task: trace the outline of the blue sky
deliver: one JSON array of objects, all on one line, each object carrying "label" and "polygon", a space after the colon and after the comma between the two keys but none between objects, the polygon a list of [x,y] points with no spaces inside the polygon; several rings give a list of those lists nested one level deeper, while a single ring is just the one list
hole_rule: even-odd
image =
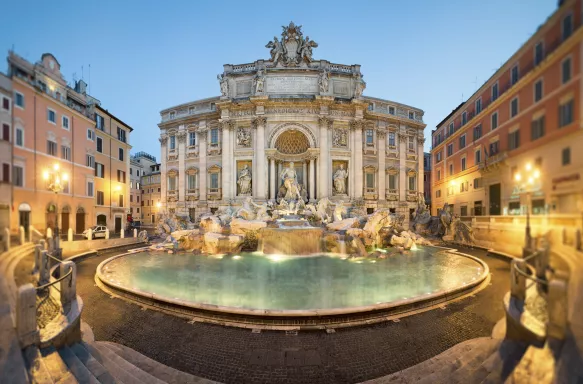
[{"label": "blue sky", "polygon": [[235,64],[246,63],[270,56],[265,44],[292,20],[303,27],[303,31],[320,45],[314,51],[314,58],[345,64],[359,64],[368,86],[364,94],[412,105],[425,111],[425,137],[430,138],[431,130],[463,100],[467,99],[513,53],[523,44],[557,7],[557,0],[480,0],[340,1],[277,1],[165,2],[124,0],[120,1],[66,1],[36,2],[28,8],[15,0],[1,6],[5,17],[0,26],[0,48],[6,52],[13,47],[16,53],[35,63],[44,52],[54,53],[68,82],[73,82],[73,73],[89,82],[89,65],[91,65],[90,91],[104,107],[135,129],[131,137],[132,152],[144,150],[159,158],[159,111],[170,106],[220,94],[216,77],[225,63]]}]

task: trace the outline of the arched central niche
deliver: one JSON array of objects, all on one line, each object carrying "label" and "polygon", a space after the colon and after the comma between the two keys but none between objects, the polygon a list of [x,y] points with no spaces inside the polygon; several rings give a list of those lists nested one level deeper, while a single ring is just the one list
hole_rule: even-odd
[{"label": "arched central niche", "polygon": [[282,133],[278,136],[275,143],[275,147],[280,153],[285,154],[300,154],[306,152],[310,147],[310,143],[307,137],[301,132],[299,130],[289,129]]}]

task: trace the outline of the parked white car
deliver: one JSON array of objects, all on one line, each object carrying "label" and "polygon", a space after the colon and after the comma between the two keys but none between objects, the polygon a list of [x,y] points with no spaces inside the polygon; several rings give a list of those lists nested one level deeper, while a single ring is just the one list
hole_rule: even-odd
[{"label": "parked white car", "polygon": [[[97,225],[90,228],[92,232],[92,239],[99,238],[105,238],[106,236],[106,226],[101,225]],[[89,239],[89,229],[87,229],[82,233],[85,238]]]}]

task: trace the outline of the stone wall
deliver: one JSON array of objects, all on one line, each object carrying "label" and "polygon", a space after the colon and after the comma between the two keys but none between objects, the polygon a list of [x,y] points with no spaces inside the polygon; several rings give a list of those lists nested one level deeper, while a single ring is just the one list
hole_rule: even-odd
[{"label": "stone wall", "polygon": [[124,238],[93,240],[71,241],[73,242],[65,241],[60,242],[64,254],[77,253],[95,249],[101,249],[119,246],[134,244],[140,242],[139,238],[135,238]]}]

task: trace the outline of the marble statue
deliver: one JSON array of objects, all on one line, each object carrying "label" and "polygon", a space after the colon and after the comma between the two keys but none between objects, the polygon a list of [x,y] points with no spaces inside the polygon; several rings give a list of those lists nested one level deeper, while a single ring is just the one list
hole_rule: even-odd
[{"label": "marble statue", "polygon": [[300,43],[298,46],[299,60],[305,59],[309,64],[312,60],[312,48],[315,48],[319,46],[316,42],[310,40],[309,36],[306,36],[306,37],[305,41],[300,35]]},{"label": "marble statue", "polygon": [[344,205],[344,203],[341,199],[339,202],[334,205],[334,207],[333,218],[334,222],[342,221],[343,219],[343,215],[347,214],[347,209]]},{"label": "marble statue", "polygon": [[254,84],[255,94],[260,94],[264,92],[264,88],[265,76],[263,72],[263,70],[259,70],[256,75],[254,79]]},{"label": "marble statue", "polygon": [[247,195],[251,194],[252,188],[251,184],[252,180],[251,171],[249,170],[247,165],[246,164],[240,172],[238,178],[237,183],[239,186],[239,191],[240,189],[239,195]]},{"label": "marble statue", "polygon": [[247,147],[245,148],[251,147],[251,134],[249,129],[245,128],[239,128],[237,134],[237,145],[241,147]]},{"label": "marble statue", "polygon": [[270,53],[273,66],[277,65],[277,64],[279,60],[283,56],[284,52],[284,48],[281,42],[274,36],[273,40],[267,43],[266,48],[271,48]]},{"label": "marble statue", "polygon": [[348,176],[348,171],[344,169],[344,164],[340,164],[339,167],[334,174],[333,177],[334,186],[335,194],[342,195],[346,194],[346,180]]},{"label": "marble statue", "polygon": [[221,95],[224,96],[228,96],[228,83],[227,79],[223,74],[219,74],[218,76],[217,74],[217,79],[219,80],[220,84]]},{"label": "marble statue", "polygon": [[323,223],[327,223],[331,222],[331,218],[328,213],[331,203],[328,198],[324,197],[325,198],[320,199],[316,205],[312,204],[308,204],[306,207],[317,219]]},{"label": "marble statue", "polygon": [[280,177],[286,190],[286,193],[284,199],[289,201],[290,200],[301,199],[300,188],[297,179],[297,174],[294,167],[294,163],[290,162],[288,167],[282,170]]},{"label": "marble statue", "polygon": [[347,130],[343,128],[335,128],[333,131],[333,146],[339,148],[346,148],[348,147]]},{"label": "marble statue", "polygon": [[327,93],[329,88],[329,80],[330,76],[329,72],[325,69],[324,69],[319,78],[319,88],[321,93]]}]

